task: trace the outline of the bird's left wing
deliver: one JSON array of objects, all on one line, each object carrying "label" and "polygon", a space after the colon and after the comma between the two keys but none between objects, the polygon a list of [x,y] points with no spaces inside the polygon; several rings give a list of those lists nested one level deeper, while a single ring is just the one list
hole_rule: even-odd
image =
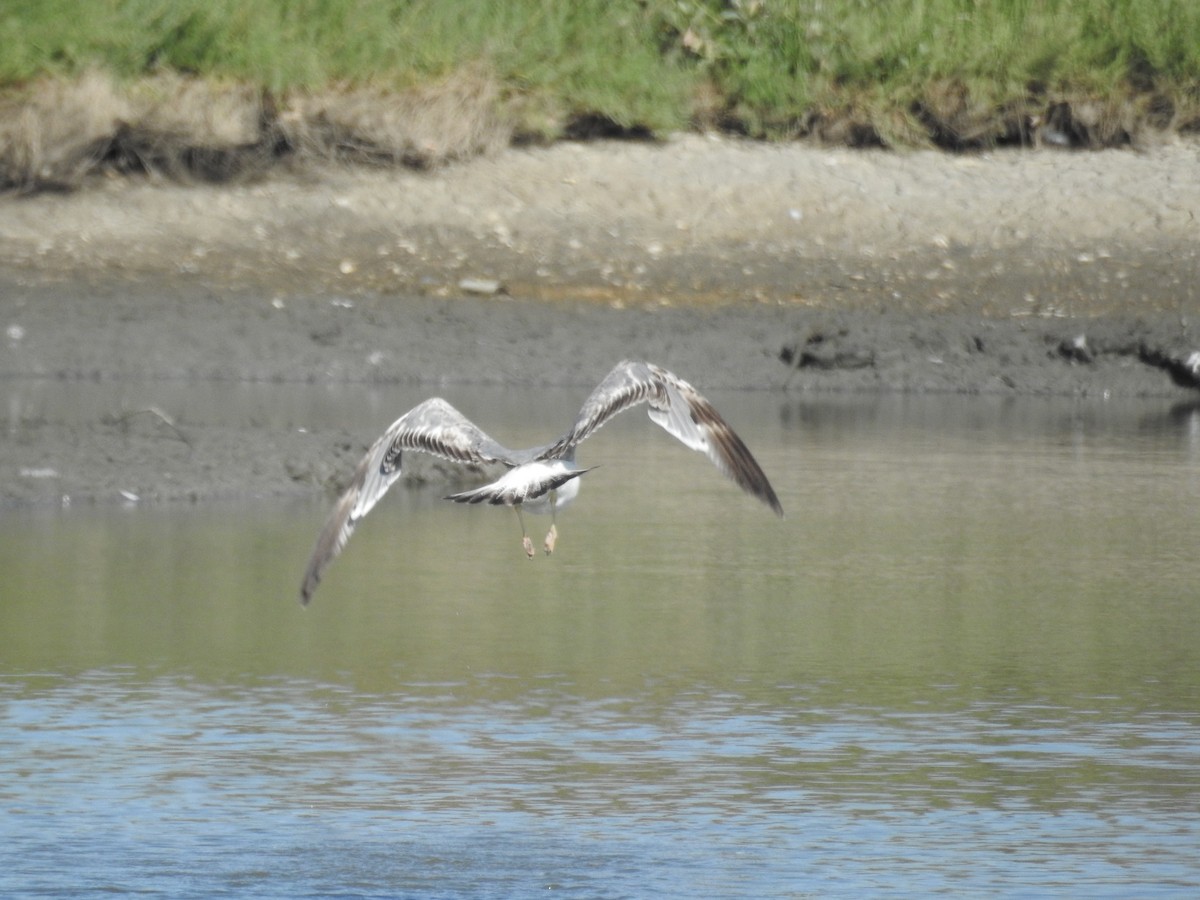
[{"label": "bird's left wing", "polygon": [[302,604],[309,602],[326,568],[342,551],[360,520],[374,507],[400,475],[402,455],[404,451],[420,451],[463,464],[499,462],[513,465],[511,451],[496,442],[442,398],[431,398],[418,405],[392,424],[372,445],[357,467],[349,486],[339,498],[320,532],[305,572],[300,593]]},{"label": "bird's left wing", "polygon": [[644,402],[649,404],[648,413],[651,419],[691,449],[705,453],[718,469],[742,488],[768,505],[778,515],[783,516],[782,507],[765,474],[745,444],[705,397],[690,384],[669,371],[649,363],[626,360],[618,364],[595,389],[583,405],[572,428],[554,444],[540,454],[538,458],[549,459],[568,456],[577,445],[619,413]]}]

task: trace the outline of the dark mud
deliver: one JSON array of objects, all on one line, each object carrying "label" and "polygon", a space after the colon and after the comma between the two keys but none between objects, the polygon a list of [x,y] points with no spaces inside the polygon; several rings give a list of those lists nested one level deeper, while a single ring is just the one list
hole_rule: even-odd
[{"label": "dark mud", "polygon": [[[1177,313],[1076,319],[1029,316],[1001,319],[960,312],[933,313],[737,304],[720,307],[640,307],[619,309],[607,304],[534,301],[504,297],[289,296],[283,301],[198,290],[142,298],[124,286],[98,286],[82,297],[61,286],[4,286],[4,322],[20,322],[21,337],[6,341],[1,382],[14,394],[32,379],[158,382],[168,391],[179,381],[350,382],[428,385],[428,393],[459,394],[476,384],[577,386],[581,399],[617,359],[634,356],[660,362],[707,388],[777,391],[784,404],[823,392],[888,391],[1190,399],[1198,391],[1178,385],[1167,368],[1180,365],[1200,342]],[[193,420],[175,421],[169,408],[100,408],[84,423],[24,413],[10,404],[0,462],[0,501],[6,504],[215,499],[319,494],[340,487],[375,434],[280,427],[278,421],[235,427]],[[444,477],[452,467],[438,467],[434,474],[415,468],[415,478]]]}]

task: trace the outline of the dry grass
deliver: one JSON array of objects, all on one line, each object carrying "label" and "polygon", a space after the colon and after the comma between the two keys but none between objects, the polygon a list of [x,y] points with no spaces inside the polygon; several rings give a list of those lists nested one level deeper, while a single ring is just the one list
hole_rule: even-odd
[{"label": "dry grass", "polygon": [[508,144],[512,133],[508,118],[502,114],[498,87],[493,79],[476,72],[461,72],[439,83],[400,92],[371,88],[358,88],[307,95],[293,95],[277,120],[280,132],[290,146],[306,158],[315,157],[385,165],[402,164],[422,168],[497,150]]},{"label": "dry grass", "polygon": [[[0,190],[19,193],[77,189],[90,178],[114,174],[139,174],[177,179],[219,182],[254,178],[279,165],[314,161],[425,168],[496,151],[528,132],[529,113],[521,97],[504,97],[498,80],[473,67],[435,83],[404,90],[351,86],[315,91],[293,89],[278,97],[251,86],[167,73],[123,83],[95,70],[76,78],[45,78],[0,99]],[[847,96],[845,104],[813,107],[786,135],[851,146],[932,146],[960,150],[1007,144],[1094,147],[1151,144],[1161,135],[1198,128],[1200,109],[1163,94],[1129,92],[1112,96],[1049,94],[999,104],[979,97],[955,79],[932,82],[906,104],[878,104],[869,97]],[[699,128],[741,128],[723,112],[715,88],[695,91],[692,121]],[[559,122],[552,131],[571,135],[572,128]]]},{"label": "dry grass", "polygon": [[278,164],[320,159],[427,167],[497,149],[507,144],[511,135],[494,80],[474,71],[459,73],[439,83],[399,92],[362,88],[316,92],[293,91],[278,99],[251,87],[166,74],[123,84],[95,71],[74,79],[51,78],[39,81],[6,99],[0,107],[0,189],[19,192],[75,189],[91,177],[112,173],[138,173],[184,179],[223,181],[251,178]]},{"label": "dry grass", "polygon": [[0,187],[21,190],[73,187],[96,167],[105,152],[105,148],[122,124],[133,116],[132,100],[116,89],[111,79],[97,73],[88,73],[76,80],[52,79],[39,82],[16,95],[8,97],[0,108]]}]

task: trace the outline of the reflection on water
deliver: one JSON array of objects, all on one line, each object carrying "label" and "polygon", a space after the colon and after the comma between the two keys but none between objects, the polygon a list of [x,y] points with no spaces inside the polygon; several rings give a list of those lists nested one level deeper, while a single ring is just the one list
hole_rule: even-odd
[{"label": "reflection on water", "polygon": [[777,896],[980,895],[1195,896],[1200,884],[1200,614],[1192,523],[1200,494],[1192,411],[1167,407],[966,400],[811,401],[766,394],[714,397],[761,459],[789,515],[782,523],[652,427],[626,415],[586,445],[584,464],[601,463],[561,522],[557,555],[526,562],[512,513],[442,504],[437,489],[396,492],[363,525],[307,610],[296,603],[297,580],[325,510],[321,504],[6,512],[0,528],[0,893],[286,896],[522,895],[550,889],[569,896]]}]

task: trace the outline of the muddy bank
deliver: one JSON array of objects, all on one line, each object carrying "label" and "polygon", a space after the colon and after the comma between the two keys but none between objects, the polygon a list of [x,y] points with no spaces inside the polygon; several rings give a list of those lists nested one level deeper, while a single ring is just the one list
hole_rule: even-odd
[{"label": "muddy bank", "polygon": [[[575,385],[581,399],[617,359],[628,356],[660,361],[711,391],[735,388],[777,392],[781,409],[794,412],[830,392],[929,391],[991,394],[1166,398],[1184,404],[1198,393],[1177,386],[1148,356],[1158,351],[1183,360],[1191,350],[1177,314],[1068,318],[992,318],[960,312],[926,313],[737,304],[719,308],[645,307],[618,309],[608,304],[492,298],[290,295],[284,300],[201,291],[143,298],[125,285],[76,294],[61,286],[16,289],[26,302],[4,311],[25,330],[19,341],[7,338],[3,384],[9,397],[0,460],[0,504],[183,501],[291,496],[320,498],[340,488],[376,433],[408,407],[399,401],[369,427],[316,427],[268,416],[237,428],[176,411],[169,403],[107,402],[77,421],[60,419],[40,406],[13,402],[41,379],[69,379],[74,385],[119,379],[140,385],[140,396],[176,395],[179,380],[303,382],[315,389],[328,381],[402,382],[408,398],[439,393],[458,400],[476,384]],[[423,464],[410,470],[417,479],[452,477],[459,469]]]},{"label": "muddy bank", "polygon": [[[665,147],[613,143],[505,153],[432,174],[327,171],[309,178],[217,189],[119,182],[89,194],[0,200],[0,377],[8,387],[37,379],[420,383],[433,392],[473,384],[575,384],[583,394],[621,356],[646,357],[676,370],[703,388],[776,390],[800,399],[814,392],[893,391],[1190,398],[1187,358],[1200,344],[1195,328],[1200,144],[1175,142],[1148,153],[1018,153],[976,158],[830,151],[684,138]],[[123,419],[128,410],[98,410],[86,426],[32,414],[9,402],[0,461],[0,503],[35,503],[119,499],[122,489],[144,500],[322,493],[344,476],[374,433],[317,433],[269,425],[230,429],[188,421],[185,442],[154,414]]]}]

